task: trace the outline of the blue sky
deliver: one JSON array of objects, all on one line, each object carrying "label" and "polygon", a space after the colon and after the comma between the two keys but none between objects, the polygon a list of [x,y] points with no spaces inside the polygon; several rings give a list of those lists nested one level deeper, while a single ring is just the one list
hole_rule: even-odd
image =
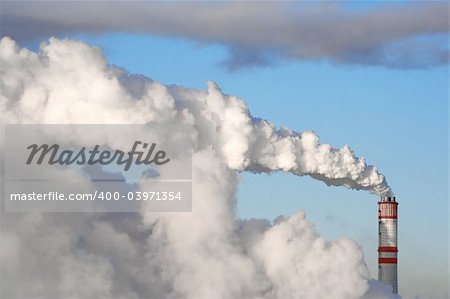
[{"label": "blue sky", "polygon": [[[448,238],[448,67],[441,67],[418,70],[397,70],[376,66],[371,67],[336,65],[325,62],[282,61],[275,66],[246,68],[231,72],[221,65],[227,50],[219,45],[207,46],[181,39],[154,37],[144,35],[111,33],[98,36],[76,35],[72,36],[101,48],[111,64],[122,66],[131,72],[143,74],[159,82],[204,89],[206,79],[219,83],[225,93],[236,95],[244,99],[253,115],[267,119],[279,126],[285,126],[297,131],[314,130],[321,138],[321,142],[338,147],[349,144],[358,155],[366,157],[368,163],[376,165],[386,176],[398,198],[400,205],[399,233],[400,291],[406,295],[421,292],[426,298],[427,292],[437,288],[444,292],[447,278]],[[350,236],[363,246],[372,276],[376,278],[377,214],[376,197],[368,193],[327,186],[308,177],[297,177],[287,174],[257,175],[241,174],[241,183],[239,187],[237,208],[239,217],[273,219],[281,214],[289,215],[303,209],[322,235],[328,239]]]}]

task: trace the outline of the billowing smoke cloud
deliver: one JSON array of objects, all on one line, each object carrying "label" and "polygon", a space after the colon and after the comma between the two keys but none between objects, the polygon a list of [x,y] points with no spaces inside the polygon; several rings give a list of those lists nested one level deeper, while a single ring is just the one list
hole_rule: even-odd
[{"label": "billowing smoke cloud", "polygon": [[1,26],[2,35],[8,35],[18,39],[26,39],[71,33],[131,32],[185,38],[203,43],[221,44],[227,47],[230,55],[224,62],[228,68],[235,69],[251,65],[270,64],[280,58],[307,60],[327,60],[335,63],[377,65],[395,68],[423,68],[449,64],[448,40],[448,2],[386,3],[368,6],[344,3],[322,3],[264,2],[252,3],[220,2],[170,3],[146,1],[128,2],[108,2],[62,1],[26,1],[4,1],[2,5]]},{"label": "billowing smoke cloud", "polygon": [[[284,171],[299,175],[309,175],[328,184],[366,190],[378,195],[388,194],[390,190],[383,176],[361,158],[357,158],[348,147],[337,149],[319,143],[318,137],[311,132],[297,133],[286,129],[278,130],[267,121],[252,117],[243,101],[223,93],[214,83],[209,82],[207,91],[165,86],[144,77],[131,75],[121,69],[109,66],[99,50],[77,41],[52,39],[42,46],[39,54],[20,48],[9,37],[0,40],[0,118],[2,123],[51,123],[150,124],[161,140],[193,144],[193,213],[85,213],[81,214],[47,213],[2,213],[1,238],[2,297],[7,298],[181,298],[185,299],[236,298],[282,299],[297,298],[313,299],[394,298],[388,287],[370,279],[361,248],[348,237],[326,242],[314,229],[301,211],[288,218],[280,217],[272,223],[266,220],[235,220],[235,195],[240,171],[266,172]],[[4,144],[0,144],[0,151],[4,151]]]}]

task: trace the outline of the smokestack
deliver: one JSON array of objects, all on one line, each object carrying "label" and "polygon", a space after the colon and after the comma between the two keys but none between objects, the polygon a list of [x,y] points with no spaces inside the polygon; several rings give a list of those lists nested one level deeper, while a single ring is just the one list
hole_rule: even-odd
[{"label": "smokestack", "polygon": [[397,210],[398,204],[395,197],[391,196],[383,196],[378,203],[379,209],[379,244],[378,251],[379,255],[378,262],[378,279],[383,282],[393,287],[393,293],[398,293],[397,268],[397,254],[398,250],[397,245]]}]

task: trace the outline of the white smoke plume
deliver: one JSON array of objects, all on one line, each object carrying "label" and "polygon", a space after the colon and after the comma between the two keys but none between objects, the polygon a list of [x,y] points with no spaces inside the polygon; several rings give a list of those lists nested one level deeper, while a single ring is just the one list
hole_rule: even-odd
[{"label": "white smoke plume", "polygon": [[[301,211],[288,218],[280,217],[272,223],[266,220],[236,220],[235,195],[240,171],[264,172],[284,171],[299,175],[308,175],[327,184],[365,190],[378,195],[390,194],[390,189],[383,176],[375,168],[366,164],[363,158],[357,158],[348,147],[338,149],[319,143],[318,137],[312,132],[297,133],[286,129],[278,130],[267,121],[252,117],[243,101],[235,97],[226,95],[213,82],[208,82],[208,89],[204,91],[173,86],[167,87],[142,76],[131,75],[121,69],[109,65],[99,50],[77,41],[52,39],[42,45],[39,54],[20,47],[10,38],[0,40],[0,123],[149,124],[158,134],[157,139],[176,144],[193,144],[193,205],[191,213],[47,213],[1,213],[1,256],[2,298],[110,298],[249,299],[278,299],[301,298],[309,299],[396,298],[388,287],[371,279],[360,246],[348,238],[326,241],[314,229]],[[5,149],[2,142],[0,152]]]},{"label": "white smoke plume", "polygon": [[299,133],[285,129],[277,130],[274,125],[265,120],[252,118],[244,104],[237,98],[224,96],[215,83],[208,82],[208,103],[211,108],[212,112],[226,117],[219,120],[216,125],[222,154],[230,168],[238,170],[246,170],[257,172],[283,171],[292,173],[296,175],[307,175],[324,182],[328,185],[342,186],[358,190],[365,190],[378,195],[389,195],[391,191],[383,175],[378,172],[376,167],[367,165],[364,158],[357,158],[349,147],[345,146],[341,149],[337,149],[327,144],[320,144],[319,137],[310,131]]}]

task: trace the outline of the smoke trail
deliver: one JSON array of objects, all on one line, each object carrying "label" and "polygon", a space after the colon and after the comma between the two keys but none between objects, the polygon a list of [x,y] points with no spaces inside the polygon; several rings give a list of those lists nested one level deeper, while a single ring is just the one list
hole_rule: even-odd
[{"label": "smoke trail", "polygon": [[[9,37],[0,40],[0,119],[2,124],[9,123],[143,123],[151,125],[155,133],[155,142],[165,142],[173,148],[186,143],[193,144],[193,213],[149,213],[73,214],[3,213],[1,219],[1,243],[5,244],[0,253],[3,285],[1,296],[7,298],[104,298],[249,299],[321,299],[394,298],[389,290],[371,281],[361,248],[348,237],[326,242],[314,229],[302,212],[270,223],[266,220],[236,221],[235,200],[239,171],[288,171],[298,175],[309,175],[330,184],[382,194],[389,191],[383,176],[351,152],[348,147],[338,150],[326,145],[320,145],[317,136],[310,132],[300,133],[276,129],[269,122],[253,118],[244,102],[233,96],[224,95],[214,83],[208,83],[208,91],[202,91],[179,87],[167,87],[143,77],[130,75],[123,70],[110,66],[98,49],[77,41],[52,39],[36,53],[20,48]],[[5,145],[0,144],[0,156]]]},{"label": "smoke trail", "polygon": [[320,144],[319,137],[310,131],[299,133],[284,129],[277,130],[275,126],[266,120],[251,117],[244,103],[235,97],[224,95],[218,86],[212,82],[208,82],[208,94],[207,103],[211,111],[218,120],[216,125],[219,135],[220,142],[223,146],[219,147],[229,166],[234,169],[256,172],[263,172],[282,171],[301,176],[308,175],[329,185],[345,187],[358,190],[366,190],[377,195],[387,195],[392,193],[383,175],[378,172],[375,166],[367,165],[364,158],[357,158],[349,147],[345,146],[341,149],[337,149],[327,144]]}]

